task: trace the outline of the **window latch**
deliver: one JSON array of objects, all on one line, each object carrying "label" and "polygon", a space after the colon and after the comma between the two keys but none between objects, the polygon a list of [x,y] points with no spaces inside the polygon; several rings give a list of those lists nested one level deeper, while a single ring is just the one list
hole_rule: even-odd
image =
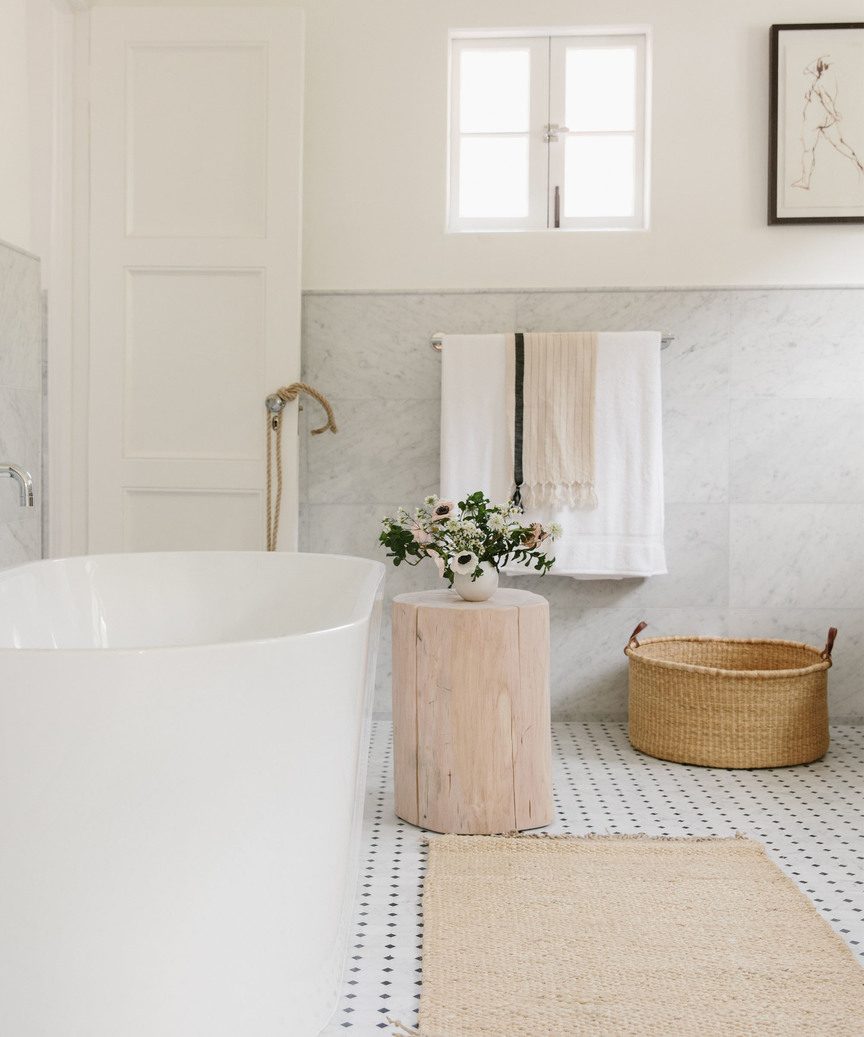
[{"label": "window latch", "polygon": [[558,142],[559,138],[559,133],[565,133],[569,132],[568,127],[559,125],[559,124],[550,123],[546,125],[544,137],[546,143]]}]

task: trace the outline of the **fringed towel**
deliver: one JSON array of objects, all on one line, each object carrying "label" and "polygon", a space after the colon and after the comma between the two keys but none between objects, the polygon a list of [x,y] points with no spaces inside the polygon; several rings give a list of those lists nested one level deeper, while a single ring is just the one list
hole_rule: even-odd
[{"label": "fringed towel", "polygon": [[[590,510],[557,506],[526,510],[526,522],[559,522],[564,534],[554,545],[556,561],[551,573],[591,579],[643,577],[666,572],[661,417],[660,332],[602,333],[597,334],[596,406],[595,413],[597,508]],[[481,488],[495,502],[505,502],[512,494],[514,467],[507,390],[507,334],[445,336],[442,359],[441,496],[456,501]]]},{"label": "fringed towel", "polygon": [[563,507],[594,510],[598,503],[595,488],[595,414],[597,335],[591,332],[531,333],[508,336],[507,361],[507,395],[514,462],[514,499],[528,508]]}]

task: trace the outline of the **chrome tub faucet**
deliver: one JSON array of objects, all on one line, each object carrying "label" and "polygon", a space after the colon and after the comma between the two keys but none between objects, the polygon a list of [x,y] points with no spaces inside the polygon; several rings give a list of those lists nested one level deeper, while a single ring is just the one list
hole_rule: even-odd
[{"label": "chrome tub faucet", "polygon": [[19,502],[21,507],[34,507],[34,495],[32,479],[30,473],[18,466],[13,464],[4,464],[0,463],[0,477],[7,476],[16,480],[19,486]]}]

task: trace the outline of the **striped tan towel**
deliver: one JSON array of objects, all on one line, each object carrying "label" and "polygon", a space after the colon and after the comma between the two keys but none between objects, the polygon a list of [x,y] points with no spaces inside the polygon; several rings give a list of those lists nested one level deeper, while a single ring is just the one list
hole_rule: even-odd
[{"label": "striped tan towel", "polygon": [[[522,486],[518,487],[525,508],[559,505],[589,510],[596,508],[594,420],[596,381],[597,334],[590,332],[524,334],[524,357],[522,439]],[[509,426],[514,443],[514,452],[518,451],[516,428],[516,335],[508,337],[507,397],[511,412]]]}]

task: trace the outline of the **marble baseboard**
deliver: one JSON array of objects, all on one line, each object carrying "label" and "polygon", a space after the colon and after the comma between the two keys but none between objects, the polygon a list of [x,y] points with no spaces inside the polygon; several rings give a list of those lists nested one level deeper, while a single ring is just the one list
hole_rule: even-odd
[{"label": "marble baseboard", "polygon": [[824,645],[829,627],[837,627],[839,632],[833,654],[833,664],[828,676],[829,690],[829,707],[832,718],[843,719],[864,716],[864,610],[860,609],[778,609],[729,610],[727,634],[733,637],[762,637],[798,641],[820,648]]},{"label": "marble baseboard", "polygon": [[778,396],[732,400],[729,450],[731,457],[730,499],[734,503],[792,503],[799,502],[864,503],[864,425],[861,399],[789,399]]},{"label": "marble baseboard", "polygon": [[[626,708],[625,638],[639,620],[648,619],[651,633],[773,636],[817,642],[832,623],[842,629],[830,682],[832,714],[848,718],[864,717],[864,551],[860,535],[864,497],[864,427],[858,417],[864,401],[864,353],[859,344],[864,320],[864,289],[699,291],[639,291],[309,294],[304,300],[304,377],[332,397],[341,431],[337,437],[301,437],[301,548],[382,557],[376,542],[381,518],[400,504],[411,505],[437,489],[441,359],[428,343],[434,332],[654,328],[676,336],[662,354],[668,575],[639,581],[575,581],[565,577],[527,578],[514,583],[550,599],[553,649],[552,691],[555,716],[572,719],[622,716]],[[388,568],[386,596],[437,585],[435,572],[427,566]],[[383,634],[375,709],[390,710],[389,620]]]},{"label": "marble baseboard", "polygon": [[514,295],[493,293],[463,295],[411,294],[305,296],[303,307],[304,379],[337,399],[440,400],[440,355],[431,346],[431,337],[435,332],[492,333],[516,326],[516,300]]},{"label": "marble baseboard", "polygon": [[36,508],[20,508],[18,485],[8,478],[0,479],[0,569],[42,557],[42,517],[41,513],[43,420],[43,299],[40,281],[39,262],[32,257],[0,243],[0,461],[19,465],[29,471],[33,479]]},{"label": "marble baseboard", "polygon": [[864,540],[861,535],[862,506],[855,504],[829,504],[785,503],[781,505],[732,505],[730,511],[730,605],[740,608],[864,608]]},{"label": "marble baseboard", "polygon": [[307,453],[306,500],[313,504],[362,504],[377,500],[418,501],[438,488],[440,407],[439,400],[405,399],[347,399],[330,396],[339,430],[339,434],[304,438]]},{"label": "marble baseboard", "polygon": [[14,521],[0,521],[0,569],[7,568],[37,560],[41,557],[41,518],[36,509],[28,509],[31,514]]},{"label": "marble baseboard", "polygon": [[[41,502],[42,431],[42,395],[37,391],[0,387],[0,461],[17,464],[29,471],[32,477],[38,506]],[[13,522],[20,519],[19,495],[17,483],[4,478],[0,483],[0,523]]]},{"label": "marble baseboard", "polygon": [[516,296],[516,326],[523,330],[563,331],[584,328],[601,331],[655,330],[674,336],[662,354],[664,393],[667,397],[688,396],[708,396],[727,397],[729,390],[729,344],[735,321],[735,308],[728,305],[727,294],[709,291],[675,292],[652,291],[527,293]]},{"label": "marble baseboard", "polygon": [[725,503],[729,498],[730,466],[730,424],[729,401],[712,396],[674,397],[666,396],[663,408],[663,430],[665,497],[667,504],[688,503]]},{"label": "marble baseboard", "polygon": [[35,391],[41,389],[42,319],[42,297],[38,260],[0,242],[0,386]]},{"label": "marble baseboard", "polygon": [[730,393],[735,398],[763,397],[833,399],[861,399],[864,394],[864,352],[861,348],[861,330],[864,325],[864,289],[827,289],[823,290],[729,293],[736,296],[734,309],[738,317],[736,332],[730,339]]}]

